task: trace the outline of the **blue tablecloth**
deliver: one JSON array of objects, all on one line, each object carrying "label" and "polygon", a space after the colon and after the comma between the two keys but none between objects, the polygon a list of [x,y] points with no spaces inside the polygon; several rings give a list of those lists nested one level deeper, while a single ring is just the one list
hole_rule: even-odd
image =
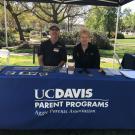
[{"label": "blue tablecloth", "polygon": [[[0,129],[135,129],[135,80],[126,78],[123,76],[106,76],[102,73],[100,73],[96,70],[91,71],[92,75],[88,76],[87,74],[78,74],[77,72],[73,75],[69,75],[65,73],[54,72],[44,76],[35,75],[5,75],[9,71],[14,71],[12,67],[6,67],[0,74]],[[39,68],[38,72],[41,72],[41,68]]]}]

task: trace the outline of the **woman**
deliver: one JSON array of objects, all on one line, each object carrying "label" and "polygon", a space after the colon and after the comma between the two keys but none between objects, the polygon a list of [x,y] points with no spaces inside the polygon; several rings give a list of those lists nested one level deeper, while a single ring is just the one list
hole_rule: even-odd
[{"label": "woman", "polygon": [[78,68],[98,68],[99,70],[100,66],[100,56],[98,48],[97,49],[96,45],[92,44],[91,41],[90,36],[90,32],[86,29],[82,29],[80,32],[80,43],[76,46],[74,47],[73,54],[73,58],[75,62],[75,67]]}]

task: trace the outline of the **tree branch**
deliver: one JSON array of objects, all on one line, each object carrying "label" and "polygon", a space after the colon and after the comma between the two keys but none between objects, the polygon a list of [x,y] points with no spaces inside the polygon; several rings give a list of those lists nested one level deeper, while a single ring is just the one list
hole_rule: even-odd
[{"label": "tree branch", "polygon": [[27,9],[25,10],[24,10],[16,14],[18,16],[24,13],[30,11]]}]

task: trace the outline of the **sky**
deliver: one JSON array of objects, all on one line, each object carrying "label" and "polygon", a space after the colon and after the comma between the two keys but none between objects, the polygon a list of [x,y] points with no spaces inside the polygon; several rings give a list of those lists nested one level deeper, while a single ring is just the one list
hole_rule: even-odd
[{"label": "sky", "polygon": [[122,6],[122,10],[124,10],[125,8],[129,8],[133,11],[131,12],[135,12],[135,0],[131,2]]}]

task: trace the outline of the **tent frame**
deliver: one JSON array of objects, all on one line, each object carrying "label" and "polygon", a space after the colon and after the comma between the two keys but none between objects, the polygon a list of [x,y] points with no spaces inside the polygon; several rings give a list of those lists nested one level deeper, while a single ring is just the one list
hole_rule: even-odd
[{"label": "tent frame", "polygon": [[116,52],[117,38],[118,31],[119,23],[119,17],[120,11],[120,7],[117,7],[117,17],[116,24],[115,35],[115,39],[113,47],[113,68],[116,68],[114,67],[115,61],[115,56]]},{"label": "tent frame", "polygon": [[6,7],[7,3],[6,0],[4,0],[4,18],[5,24],[4,22],[5,26],[5,40],[6,48],[8,48],[8,38],[7,25],[7,12]]}]

